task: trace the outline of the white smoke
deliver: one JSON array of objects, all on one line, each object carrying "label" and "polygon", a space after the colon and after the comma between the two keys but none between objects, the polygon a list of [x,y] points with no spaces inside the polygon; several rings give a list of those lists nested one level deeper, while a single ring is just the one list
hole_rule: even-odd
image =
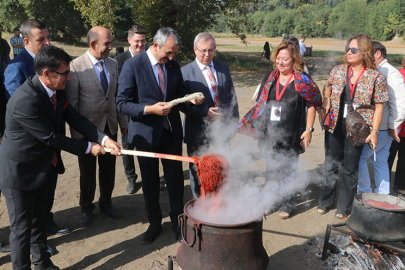
[{"label": "white smoke", "polygon": [[[223,155],[226,158],[230,165],[229,177],[226,182],[220,189],[216,191],[215,196],[208,195],[197,199],[193,206],[186,209],[190,215],[199,220],[210,223],[219,224],[239,224],[261,219],[266,210],[271,210],[288,198],[298,192],[304,192],[307,186],[311,183],[318,183],[322,180],[320,176],[309,175],[304,172],[296,173],[285,179],[281,176],[274,173],[281,166],[285,166],[291,162],[290,158],[270,150],[264,153],[271,161],[269,170],[271,174],[272,181],[259,181],[264,177],[255,177],[264,175],[264,171],[253,171],[257,164],[259,159],[263,158],[263,153],[258,153],[258,142],[249,136],[238,134],[232,139],[232,147],[230,147],[230,139],[235,135],[236,129],[235,122],[229,123],[225,123],[222,121],[214,121],[207,132],[211,137],[209,147],[201,150],[197,155],[201,157],[207,154],[214,153]],[[285,135],[270,131],[266,149],[272,149],[270,146],[277,140],[277,136]],[[263,148],[263,144],[259,147]]]}]

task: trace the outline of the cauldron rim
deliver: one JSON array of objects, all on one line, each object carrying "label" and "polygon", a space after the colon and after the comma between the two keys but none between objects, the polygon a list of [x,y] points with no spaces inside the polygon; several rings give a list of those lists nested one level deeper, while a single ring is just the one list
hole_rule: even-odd
[{"label": "cauldron rim", "polygon": [[257,222],[261,222],[261,219],[256,219],[246,222],[242,223],[226,224],[222,224],[212,223],[200,220],[192,216],[187,212],[187,208],[190,207],[192,207],[197,199],[192,199],[185,204],[184,208],[184,212],[187,217],[191,219],[195,222],[214,227],[222,227],[220,228],[229,227],[240,227],[253,223]]}]

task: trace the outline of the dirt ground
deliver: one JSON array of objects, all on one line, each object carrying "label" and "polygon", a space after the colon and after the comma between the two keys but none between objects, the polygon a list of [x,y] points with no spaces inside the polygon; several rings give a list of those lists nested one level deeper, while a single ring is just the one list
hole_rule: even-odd
[{"label": "dirt ground", "polygon": [[[147,217],[141,188],[136,194],[130,195],[125,192],[126,181],[121,158],[117,158],[116,171],[116,184],[113,196],[113,204],[122,216],[119,220],[113,220],[100,213],[97,207],[94,212],[94,222],[90,227],[83,228],[80,221],[81,213],[79,206],[79,174],[77,157],[67,153],[62,153],[67,172],[59,177],[53,210],[56,223],[64,227],[69,226],[73,231],[69,234],[62,236],[49,236],[49,244],[56,247],[59,253],[52,257],[52,261],[62,269],[120,269],[124,270],[141,269],[167,269],[167,259],[169,255],[175,255],[180,245],[175,240],[171,227],[169,217],[168,195],[166,190],[161,192],[161,205],[163,213],[163,232],[152,245],[141,245],[142,237],[148,226]],[[324,269],[317,257],[308,253],[306,248],[308,241],[314,237],[323,237],[327,224],[341,223],[334,216],[335,210],[333,209],[325,215],[320,215],[316,212],[318,189],[316,185],[311,185],[297,196],[298,206],[289,219],[281,220],[277,212],[270,215],[263,222],[263,244],[269,257],[268,269],[292,269],[313,270]],[[243,72],[231,72],[239,102],[240,113],[242,117],[255,103],[250,99],[255,89],[262,79],[263,74]],[[317,121],[312,142],[306,153],[300,156],[299,170],[317,175],[320,166],[324,161],[323,134]],[[314,60],[321,67],[313,78],[321,89],[335,60],[331,59]],[[9,231],[8,215],[4,198],[0,203],[0,240],[7,242]],[[326,50],[343,50],[345,43],[331,40],[321,41],[315,40],[309,43]],[[192,198],[188,176],[188,164],[184,163],[185,187],[185,203]],[[231,143],[252,143],[251,152],[258,152],[257,144],[243,135],[237,135]],[[10,254],[0,254],[0,269],[11,269]],[[246,170],[262,172],[265,167],[262,159],[249,166]],[[240,44],[234,39],[217,39],[219,51],[223,44]],[[239,50],[226,50],[232,53],[244,53]],[[405,46],[395,44],[403,53]],[[265,39],[251,42],[263,44]],[[250,56],[255,57],[255,53],[247,52]],[[274,45],[280,40],[270,41]],[[96,190],[96,201],[99,196]],[[261,52],[256,52],[258,58]],[[222,269],[220,264],[217,269]]]}]

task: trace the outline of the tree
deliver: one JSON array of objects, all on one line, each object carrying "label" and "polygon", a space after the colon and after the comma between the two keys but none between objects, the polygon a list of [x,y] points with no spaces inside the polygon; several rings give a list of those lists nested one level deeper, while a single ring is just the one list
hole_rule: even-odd
[{"label": "tree", "polygon": [[108,29],[113,33],[115,29],[114,27],[117,20],[115,13],[119,10],[120,4],[120,0],[69,0],[75,3],[75,8],[80,11],[82,17],[87,20],[85,21],[92,26],[102,26]]},{"label": "tree", "polygon": [[258,0],[225,0],[221,1],[211,0],[201,0],[197,1],[191,0],[157,0],[153,1],[147,0],[137,0],[133,10],[134,23],[144,26],[147,33],[148,40],[151,40],[158,29],[162,27],[172,27],[176,29],[181,37],[183,44],[180,54],[184,56],[189,54],[191,55],[194,37],[200,32],[209,30],[216,24],[217,20],[221,15],[225,15],[227,19],[227,27],[237,36],[243,40],[247,37],[240,32],[250,27],[250,23],[247,16],[248,4],[256,2]]},{"label": "tree", "polygon": [[81,37],[86,33],[86,27],[84,22],[81,17],[80,12],[74,9],[74,4],[68,1],[62,0],[53,0],[51,5],[46,0],[2,0],[0,3],[0,23],[6,31],[12,32],[15,27],[20,27],[23,22],[30,18],[34,18],[40,20],[47,25],[48,29],[53,40],[62,41],[72,43]]}]

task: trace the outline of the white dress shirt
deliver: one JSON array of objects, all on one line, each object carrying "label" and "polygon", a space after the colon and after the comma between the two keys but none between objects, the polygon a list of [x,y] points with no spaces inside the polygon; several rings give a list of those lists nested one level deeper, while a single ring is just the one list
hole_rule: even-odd
[{"label": "white dress shirt", "polygon": [[397,129],[401,125],[404,120],[405,116],[405,88],[404,79],[402,75],[396,68],[389,64],[385,58],[376,68],[383,73],[387,80],[387,84],[389,100],[384,103],[383,114],[382,120],[379,129],[382,130],[393,129]]},{"label": "white dress shirt", "polygon": [[107,67],[106,67],[104,59],[100,60],[98,60],[93,56],[90,53],[88,49],[87,53],[89,57],[95,71],[100,81],[101,81],[100,76],[100,71],[101,67],[98,65],[97,64],[98,62],[102,62],[104,71],[105,72],[108,84],[110,83],[109,79]]},{"label": "white dress shirt", "polygon": [[[45,86],[41,80],[40,81],[42,85],[46,91],[49,97],[52,103],[51,97],[55,94],[56,96],[56,91],[50,89],[46,86]],[[85,154],[88,154],[90,152],[91,146],[91,142],[88,142],[88,146],[86,150]],[[102,141],[102,145],[104,145],[105,140],[109,137],[107,136],[105,136]]]},{"label": "white dress shirt", "polygon": [[34,58],[32,59],[35,59],[35,56],[31,51],[26,48],[25,48],[29,55],[30,55]]},{"label": "white dress shirt", "polygon": [[[214,92],[213,92],[211,83],[209,78],[208,71],[206,68],[207,66],[202,64],[196,59],[196,62],[201,71],[203,75],[205,80],[206,80],[209,90],[211,94],[212,99],[214,99]],[[217,74],[213,63],[211,60],[211,62],[208,66],[211,66],[211,70],[215,77],[217,84],[217,90],[218,88],[218,81]]]}]

